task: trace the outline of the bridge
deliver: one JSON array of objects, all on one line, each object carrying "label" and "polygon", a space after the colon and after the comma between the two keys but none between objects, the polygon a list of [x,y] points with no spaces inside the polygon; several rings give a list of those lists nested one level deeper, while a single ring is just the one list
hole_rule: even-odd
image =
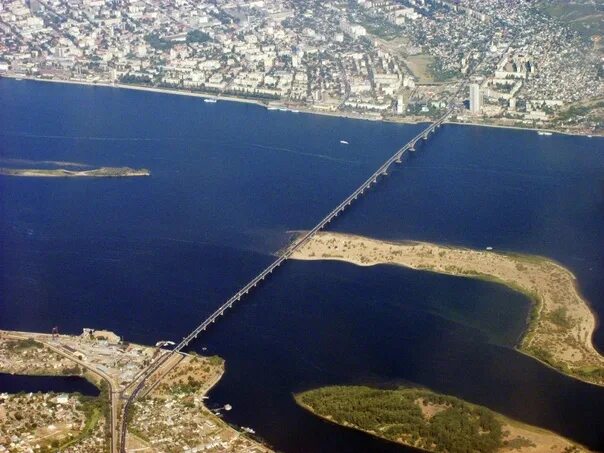
[{"label": "bridge", "polygon": [[[161,355],[150,364],[146,370],[139,375],[129,396],[125,401],[122,415],[120,431],[120,452],[125,453],[126,431],[126,425],[131,404],[144,388],[148,379],[171,357],[186,347],[211,325],[217,321],[230,308],[239,301],[259,284],[268,277],[297,251],[305,245],[315,235],[322,230],[347,209],[370,188],[378,182],[379,178],[388,175],[388,171],[393,165],[400,164],[404,155],[409,151],[414,151],[419,143],[426,140],[443,124],[454,109],[450,104],[445,113],[415,136],[399,149],[353,192],[329,213],[313,228],[300,237],[280,254],[275,260],[219,307],[185,337],[171,350]],[[456,99],[458,94],[464,89],[466,83],[462,83],[451,99]]]}]

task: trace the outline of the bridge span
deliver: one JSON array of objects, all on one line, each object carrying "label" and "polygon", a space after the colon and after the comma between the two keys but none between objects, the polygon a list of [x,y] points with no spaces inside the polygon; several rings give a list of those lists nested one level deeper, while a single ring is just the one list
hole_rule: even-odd
[{"label": "bridge span", "polygon": [[[126,431],[126,424],[131,404],[144,388],[148,379],[174,354],[179,352],[194,340],[230,308],[239,301],[287,260],[291,257],[293,253],[302,247],[316,234],[323,229],[369,189],[376,184],[381,176],[386,176],[391,166],[402,162],[402,158],[406,152],[415,150],[418,143],[425,140],[443,124],[455,107],[449,107],[445,113],[415,136],[399,149],[353,192],[329,213],[313,228],[300,237],[280,254],[273,262],[220,306],[183,339],[171,350],[161,355],[153,362],[147,368],[132,385],[130,393],[124,404],[122,415],[120,431],[120,452],[125,453]],[[463,84],[456,93],[463,89]]]}]

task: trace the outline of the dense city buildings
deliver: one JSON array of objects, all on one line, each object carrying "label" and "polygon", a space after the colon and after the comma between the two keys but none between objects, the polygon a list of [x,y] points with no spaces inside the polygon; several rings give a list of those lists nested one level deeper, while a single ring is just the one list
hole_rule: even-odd
[{"label": "dense city buildings", "polygon": [[596,42],[546,14],[530,3],[499,0],[450,2],[443,0],[370,0],[319,2],[303,0],[218,0],[214,2],[182,0],[12,0],[0,4],[0,75],[96,84],[133,85],[251,99],[275,108],[302,109],[325,113],[400,121],[422,121],[436,116],[446,108],[457,81],[471,74],[483,94],[484,104],[480,115],[457,113],[456,121],[490,122],[523,127],[548,127],[583,133],[599,133],[602,129],[604,86],[601,51]]}]

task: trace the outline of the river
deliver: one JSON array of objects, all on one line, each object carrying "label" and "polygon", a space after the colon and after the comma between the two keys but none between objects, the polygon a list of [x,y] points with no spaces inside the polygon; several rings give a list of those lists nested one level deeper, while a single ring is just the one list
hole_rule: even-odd
[{"label": "river", "polygon": [[[422,127],[275,111],[233,102],[205,103],[195,98],[113,89],[0,79],[0,157],[7,166],[48,165],[41,160],[151,169],[150,178],[77,180],[0,177],[0,244],[2,255],[0,294],[0,329],[48,331],[56,324],[63,333],[79,333],[83,327],[112,329],[129,341],[152,344],[161,339],[179,339],[273,259],[273,254],[289,242],[291,230],[309,229]],[[211,394],[211,404],[233,404],[227,420],[253,429],[270,444],[284,451],[398,451],[407,450],[318,420],[295,406],[291,393],[326,384],[363,383],[390,386],[408,382],[461,397],[523,421],[557,431],[596,450],[604,450],[604,390],[563,376],[512,349],[522,332],[530,304],[524,297],[495,284],[383,266],[364,269],[343,263],[288,262],[200,338],[192,349],[225,357],[228,371]],[[560,261],[577,275],[580,288],[600,318],[604,308],[604,140],[556,135],[547,137],[535,132],[447,125],[329,227],[335,230],[389,239],[407,239],[542,254]],[[604,352],[604,329],[598,329],[594,341]]]}]

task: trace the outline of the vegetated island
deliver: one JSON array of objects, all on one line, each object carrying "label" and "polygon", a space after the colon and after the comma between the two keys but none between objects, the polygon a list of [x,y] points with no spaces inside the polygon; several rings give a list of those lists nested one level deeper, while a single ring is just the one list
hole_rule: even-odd
[{"label": "vegetated island", "polygon": [[509,419],[484,407],[471,404],[455,397],[435,393],[422,388],[406,387],[391,390],[377,389],[361,386],[330,386],[300,393],[294,396],[299,405],[317,416],[334,423],[365,432],[380,438],[432,452],[479,452],[483,453],[506,452],[541,452],[558,453],[583,452],[588,450],[554,433]]},{"label": "vegetated island", "polygon": [[414,269],[487,280],[503,284],[528,296],[534,303],[525,333],[517,347],[520,351],[537,359],[566,374],[597,385],[604,385],[604,357],[598,353],[591,341],[597,320],[578,290],[575,277],[569,270],[557,263],[544,257],[489,251],[483,251],[418,242],[388,242],[357,236],[327,232],[320,232],[291,256],[295,259],[308,260],[340,260],[362,266],[382,264],[394,264]]},{"label": "vegetated island", "polygon": [[150,170],[143,168],[139,169],[135,169],[127,167],[101,167],[96,169],[82,170],[69,170],[64,168],[48,169],[7,168],[0,168],[0,175],[10,176],[31,177],[133,177],[150,176]]}]

